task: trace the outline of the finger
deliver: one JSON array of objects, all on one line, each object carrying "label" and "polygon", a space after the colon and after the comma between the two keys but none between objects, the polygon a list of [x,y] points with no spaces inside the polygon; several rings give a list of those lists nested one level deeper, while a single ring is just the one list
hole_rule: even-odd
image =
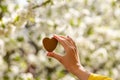
[{"label": "finger", "polygon": [[59,36],[62,38],[67,39],[67,37],[65,36]]},{"label": "finger", "polygon": [[59,40],[61,40],[66,43],[66,42],[69,43],[69,42],[68,38],[64,36],[60,36],[54,35],[54,39],[55,38]]},{"label": "finger", "polygon": [[54,35],[54,39],[55,37],[63,46],[65,50],[65,52],[70,53],[68,52],[72,49],[70,48],[74,49],[71,47],[73,47],[77,48],[69,41],[71,39],[68,39],[68,38],[64,36],[60,36]]},{"label": "finger", "polygon": [[52,57],[58,60],[58,61],[62,62],[62,56],[57,54],[53,52],[49,52],[48,51],[47,56]]},{"label": "finger", "polygon": [[77,52],[77,47],[75,43],[71,37],[67,36],[67,39],[68,37],[70,41],[74,47],[74,49],[75,53],[79,54]]},{"label": "finger", "polygon": [[72,41],[70,40],[68,36],[59,36],[62,38],[66,40],[66,42],[69,46],[74,45]]},{"label": "finger", "polygon": [[55,34],[52,36],[58,40],[64,40],[64,38]]},{"label": "finger", "polygon": [[69,41],[75,46],[76,49],[76,44],[75,43],[71,37],[67,36],[68,39],[69,37]]},{"label": "finger", "polygon": [[69,42],[67,43],[70,43],[75,46],[75,44],[73,40],[71,40],[73,39],[68,36],[66,38],[65,36],[61,36],[59,37],[63,38]]},{"label": "finger", "polygon": [[68,46],[69,46],[67,41],[63,38],[57,35],[54,35],[53,37],[58,40],[63,47],[64,47],[65,51],[67,50]]}]

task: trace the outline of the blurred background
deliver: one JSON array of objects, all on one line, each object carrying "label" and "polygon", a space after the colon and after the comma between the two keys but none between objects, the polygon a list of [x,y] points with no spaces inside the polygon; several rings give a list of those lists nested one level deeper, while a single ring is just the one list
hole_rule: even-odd
[{"label": "blurred background", "polygon": [[[42,44],[42,39],[45,37],[52,37],[53,34],[64,35],[64,36],[68,35],[73,38],[76,43],[81,59],[80,59],[83,66],[89,71],[99,74],[105,75],[113,78],[113,80],[120,80],[120,75],[119,77],[120,71],[120,0],[0,0],[0,80],[78,80],[75,76],[66,71],[66,70],[57,60],[46,57],[46,52]],[[65,55],[63,47],[59,44],[55,51],[60,54]]]}]

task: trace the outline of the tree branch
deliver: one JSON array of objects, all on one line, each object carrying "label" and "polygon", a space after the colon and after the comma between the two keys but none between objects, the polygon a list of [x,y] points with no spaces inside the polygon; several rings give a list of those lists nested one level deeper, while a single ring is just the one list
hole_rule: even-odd
[{"label": "tree branch", "polygon": [[44,6],[51,2],[53,0],[48,0],[39,5],[34,6],[32,9],[38,8],[39,7]]}]

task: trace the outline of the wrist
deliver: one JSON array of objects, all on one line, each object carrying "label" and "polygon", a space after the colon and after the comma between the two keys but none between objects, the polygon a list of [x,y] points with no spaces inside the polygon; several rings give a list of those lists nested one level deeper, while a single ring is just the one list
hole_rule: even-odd
[{"label": "wrist", "polygon": [[89,77],[91,73],[87,71],[81,66],[75,70],[74,75],[75,75],[81,80],[88,80]]}]

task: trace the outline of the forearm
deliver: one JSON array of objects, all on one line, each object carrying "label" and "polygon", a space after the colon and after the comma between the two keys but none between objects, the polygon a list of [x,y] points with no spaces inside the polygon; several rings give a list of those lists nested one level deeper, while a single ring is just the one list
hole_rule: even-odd
[{"label": "forearm", "polygon": [[79,68],[78,70],[77,68],[73,74],[77,76],[80,80],[112,80],[112,79],[106,76],[95,74],[91,73],[87,71],[83,68]]},{"label": "forearm", "polygon": [[77,76],[80,80],[88,80],[89,77],[91,73],[87,71],[82,67],[79,67],[78,70],[77,68],[73,74]]}]

